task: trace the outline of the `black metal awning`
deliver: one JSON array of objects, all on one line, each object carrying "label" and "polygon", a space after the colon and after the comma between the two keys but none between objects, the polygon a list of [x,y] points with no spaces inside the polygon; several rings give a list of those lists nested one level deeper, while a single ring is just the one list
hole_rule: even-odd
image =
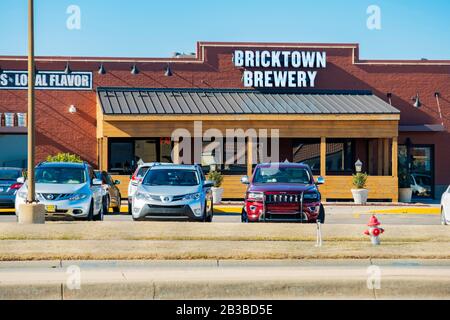
[{"label": "black metal awning", "polygon": [[97,91],[102,110],[105,115],[145,115],[218,114],[228,115],[239,114],[385,114],[399,114],[400,111],[368,91],[295,93],[288,92],[282,93],[264,92],[252,90],[238,89],[181,89],[177,88],[165,89],[109,88],[98,88]]}]

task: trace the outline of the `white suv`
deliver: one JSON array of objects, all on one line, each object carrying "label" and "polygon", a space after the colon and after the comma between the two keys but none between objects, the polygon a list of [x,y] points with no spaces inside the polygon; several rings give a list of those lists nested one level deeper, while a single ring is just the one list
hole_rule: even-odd
[{"label": "white suv", "polygon": [[213,205],[211,188],[214,184],[210,181],[206,181],[205,177],[199,165],[168,165],[160,166],[156,165],[149,169],[139,185],[133,197],[132,208],[133,209],[132,216],[134,220],[157,219],[185,220],[211,222],[213,217]]},{"label": "white suv", "polygon": [[[35,168],[36,198],[38,202],[44,204],[47,216],[69,216],[77,219],[94,220],[103,220],[103,215],[108,209],[103,201],[102,181],[97,179],[91,166],[86,163],[69,163],[45,162],[40,164]],[[27,194],[27,184],[26,180],[22,187],[18,190],[15,203],[16,214],[18,214],[20,204],[26,203]]]},{"label": "white suv", "polygon": [[128,187],[128,212],[131,216],[132,212],[132,199],[136,191],[139,184],[140,184],[148,169],[154,166],[159,165],[168,165],[168,163],[150,162],[148,163],[144,163],[139,165],[131,177]]}]

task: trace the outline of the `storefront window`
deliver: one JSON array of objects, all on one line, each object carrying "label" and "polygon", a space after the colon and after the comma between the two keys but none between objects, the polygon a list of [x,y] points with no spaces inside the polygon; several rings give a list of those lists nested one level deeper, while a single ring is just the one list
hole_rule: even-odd
[{"label": "storefront window", "polygon": [[399,171],[407,170],[411,178],[411,185],[413,197],[418,198],[428,198],[433,197],[434,191],[434,170],[433,165],[434,161],[433,150],[433,146],[410,145],[409,148],[405,145],[399,145]]},{"label": "storefront window", "polygon": [[317,175],[320,174],[320,139],[294,139],[293,142],[293,162],[298,163],[303,163],[307,164],[312,168],[313,174]]},{"label": "storefront window", "polygon": [[352,140],[340,140],[328,139],[326,145],[326,171],[328,175],[338,174],[350,174],[353,172],[354,160],[354,144]]},{"label": "storefront window", "polygon": [[171,162],[171,145],[170,138],[151,138],[147,139],[111,139],[109,143],[109,157],[108,172],[118,174],[128,175],[133,173],[136,168],[140,163],[153,162]]},{"label": "storefront window", "polygon": [[[245,175],[247,172],[247,163],[246,142],[234,140],[234,143],[227,143],[226,139],[223,140],[222,158],[222,162],[215,165],[216,169],[220,171],[225,175]],[[203,165],[208,162],[208,158],[214,157],[216,156],[214,151],[210,152],[205,152],[206,146],[211,143],[205,140],[203,143],[202,166],[203,170],[205,173],[209,172],[211,167],[208,165]]]}]

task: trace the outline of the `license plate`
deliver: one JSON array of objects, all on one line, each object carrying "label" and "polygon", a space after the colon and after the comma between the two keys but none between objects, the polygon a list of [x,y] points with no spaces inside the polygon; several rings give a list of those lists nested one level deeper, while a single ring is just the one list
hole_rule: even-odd
[{"label": "license plate", "polygon": [[48,213],[55,213],[56,211],[56,206],[54,205],[46,205],[45,208]]}]

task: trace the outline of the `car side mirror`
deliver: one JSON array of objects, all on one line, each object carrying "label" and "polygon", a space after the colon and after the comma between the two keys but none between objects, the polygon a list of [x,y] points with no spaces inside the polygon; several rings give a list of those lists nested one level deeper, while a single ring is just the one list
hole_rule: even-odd
[{"label": "car side mirror", "polygon": [[215,187],[214,186],[214,182],[209,180],[205,180],[207,181],[204,181],[204,187],[209,188]]},{"label": "car side mirror", "polygon": [[251,184],[250,183],[249,178],[248,176],[243,176],[241,179],[241,183],[247,185]]},{"label": "car side mirror", "polygon": [[25,178],[24,177],[21,177],[17,178],[17,183],[19,183],[24,184],[25,182]]},{"label": "car side mirror", "polygon": [[102,184],[102,180],[98,179],[93,179],[92,181],[92,185],[97,186],[101,186]]},{"label": "car side mirror", "polygon": [[316,181],[317,186],[318,185],[321,185],[325,183],[325,179],[321,176],[319,176]]},{"label": "car side mirror", "polygon": [[120,180],[115,180],[114,183],[115,185],[119,185],[121,183]]}]

